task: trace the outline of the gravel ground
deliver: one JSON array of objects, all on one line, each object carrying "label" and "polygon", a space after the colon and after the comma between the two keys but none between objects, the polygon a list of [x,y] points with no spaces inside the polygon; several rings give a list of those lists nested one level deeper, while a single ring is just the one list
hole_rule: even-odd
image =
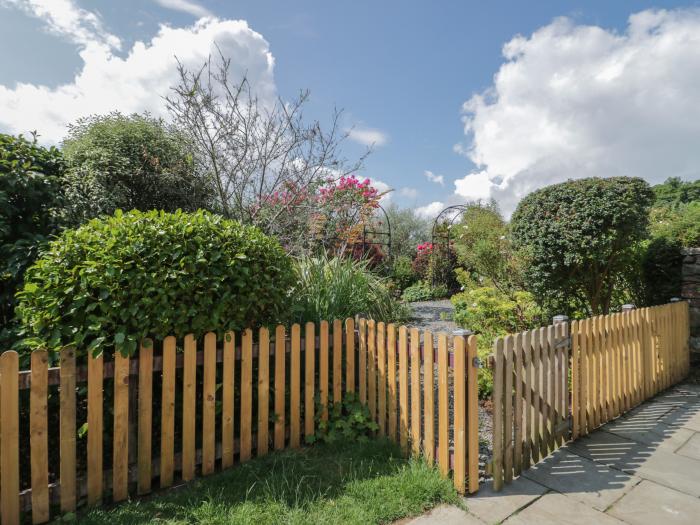
[{"label": "gravel ground", "polygon": [[459,327],[451,320],[453,314],[454,308],[449,299],[444,300],[415,302],[409,304],[413,314],[413,318],[409,324],[424,330],[429,330],[434,333],[441,332],[445,332],[450,333]]},{"label": "gravel ground", "polygon": [[[451,320],[454,309],[452,303],[448,300],[439,300],[437,301],[430,301],[409,303],[414,317],[408,325],[424,330],[429,330],[434,333],[445,332],[449,334],[459,327]],[[479,449],[480,477],[482,481],[487,478],[485,470],[486,463],[491,460],[492,430],[492,413],[490,400],[479,401]],[[435,386],[435,398],[437,401],[437,391],[438,371],[436,365],[434,370]],[[449,410],[451,420],[453,417],[453,407],[450,402]],[[435,427],[437,431],[437,410],[435,410]],[[452,377],[450,377],[450,391],[452,387]],[[451,446],[453,436],[449,435]],[[421,383],[424,376],[421,372]]]}]

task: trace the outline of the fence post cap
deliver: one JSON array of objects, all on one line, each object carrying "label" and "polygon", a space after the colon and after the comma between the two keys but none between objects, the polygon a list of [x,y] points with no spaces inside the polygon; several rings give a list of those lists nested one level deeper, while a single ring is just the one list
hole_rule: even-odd
[{"label": "fence post cap", "polygon": [[629,303],[631,304],[626,304],[622,305],[621,309],[623,312],[632,310],[636,308],[636,305]]},{"label": "fence post cap", "polygon": [[452,331],[452,335],[455,336],[466,336],[473,335],[473,331],[466,329],[456,329]]},{"label": "fence post cap", "polygon": [[557,315],[556,315],[552,318],[553,324],[563,323],[569,321],[569,317],[565,315],[561,314]]},{"label": "fence post cap", "polygon": [[678,297],[672,297],[671,299],[670,297],[670,302],[673,303],[679,302],[682,300]]}]

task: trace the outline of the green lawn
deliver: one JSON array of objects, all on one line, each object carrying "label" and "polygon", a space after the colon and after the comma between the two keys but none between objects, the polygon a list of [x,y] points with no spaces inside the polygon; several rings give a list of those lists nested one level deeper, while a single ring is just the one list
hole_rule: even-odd
[{"label": "green lawn", "polygon": [[270,454],[224,472],[148,498],[129,502],[106,509],[94,510],[79,516],[80,523],[96,524],[185,523],[229,524],[234,523],[262,525],[278,523],[293,524],[357,524],[386,523],[407,516],[417,515],[441,502],[458,503],[459,499],[450,481],[441,478],[437,470],[420,461],[402,458],[399,449],[393,444],[384,440],[358,444],[318,445],[300,450]]}]

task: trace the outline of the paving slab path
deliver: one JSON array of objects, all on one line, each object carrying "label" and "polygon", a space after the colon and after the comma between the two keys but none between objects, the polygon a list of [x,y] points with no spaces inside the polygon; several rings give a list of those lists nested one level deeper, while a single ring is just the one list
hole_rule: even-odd
[{"label": "paving slab path", "polygon": [[483,485],[477,494],[463,499],[467,510],[449,506],[442,506],[410,522],[414,525],[455,524],[554,525],[626,524],[633,525],[700,525],[700,384],[682,384],[669,389],[585,437],[568,444],[525,472],[500,492],[494,492],[489,483]]}]

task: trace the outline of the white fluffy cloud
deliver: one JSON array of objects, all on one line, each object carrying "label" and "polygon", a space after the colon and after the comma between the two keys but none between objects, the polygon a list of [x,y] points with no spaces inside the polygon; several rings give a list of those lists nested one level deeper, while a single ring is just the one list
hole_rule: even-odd
[{"label": "white fluffy cloud", "polygon": [[149,111],[156,116],[164,116],[166,111],[163,98],[177,81],[176,56],[187,68],[199,68],[208,57],[217,53],[216,46],[231,60],[231,78],[240,79],[246,73],[262,101],[276,97],[273,71],[275,63],[267,42],[260,34],[250,29],[245,21],[209,19],[201,19],[190,27],[180,28],[161,26],[157,34],[148,42],[136,41],[124,57],[116,54],[118,39],[106,32],[100,19],[94,14],[79,8],[69,0],[27,0],[23,2],[14,2],[43,19],[52,31],[65,36],[79,46],[79,55],[83,62],[82,68],[69,83],[55,86],[20,83],[12,87],[0,85],[0,129],[13,133],[24,133],[36,129],[44,141],[57,143],[65,134],[66,125],[80,117],[95,113],[106,113],[117,109],[125,113]]},{"label": "white fluffy cloud", "polygon": [[432,171],[426,170],[425,172],[424,170],[424,175],[428,180],[428,181],[444,186],[444,176],[442,175],[435,175]]},{"label": "white fluffy cloud", "polygon": [[347,131],[349,139],[360,144],[367,146],[383,146],[388,140],[388,135],[380,130],[376,129],[361,127],[354,127]]},{"label": "white fluffy cloud", "polygon": [[188,0],[155,0],[155,2],[163,7],[183,12],[198,17],[205,17],[212,16],[211,12],[201,5],[196,2]]},{"label": "white fluffy cloud", "polygon": [[416,208],[415,212],[419,216],[429,219],[433,219],[446,207],[444,203],[440,201],[435,201],[425,206]]},{"label": "white fluffy cloud", "polygon": [[471,143],[466,147],[458,146],[478,166],[477,170],[456,182],[456,193],[463,198],[473,199],[495,197],[508,215],[524,195],[540,187],[572,178],[625,175],[640,176],[654,184],[672,176],[692,179],[700,177],[700,107],[697,99],[700,82],[700,9],[685,9],[676,11],[650,10],[631,15],[625,33],[609,31],[596,26],[575,25],[569,18],[558,19],[527,37],[517,36],[504,46],[503,53],[506,60],[496,75],[491,89],[473,97],[464,104],[465,131]]}]

